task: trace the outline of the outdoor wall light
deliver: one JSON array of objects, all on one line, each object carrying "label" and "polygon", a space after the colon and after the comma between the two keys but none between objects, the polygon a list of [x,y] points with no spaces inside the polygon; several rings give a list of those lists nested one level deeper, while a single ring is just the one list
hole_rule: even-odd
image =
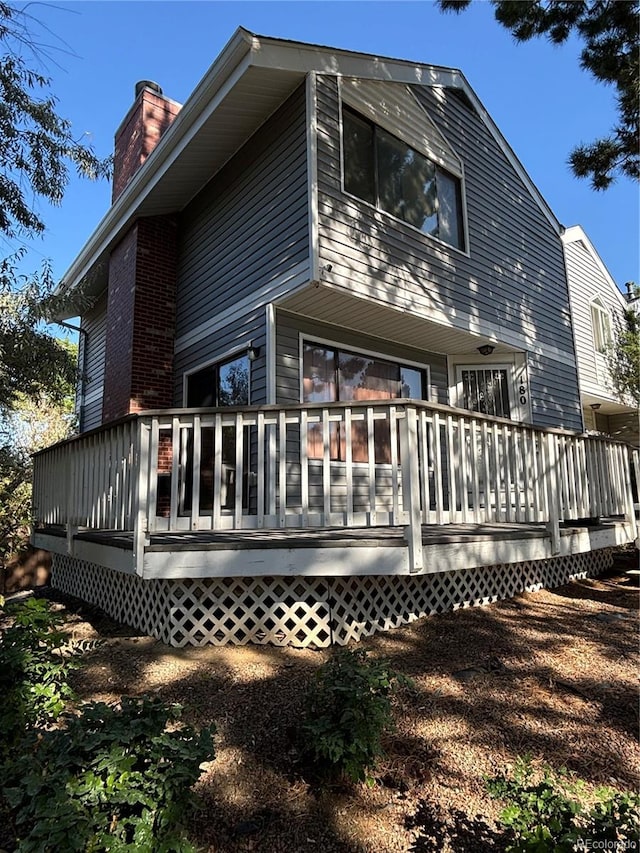
[{"label": "outdoor wall light", "polygon": [[594,412],[600,409],[601,408],[601,404],[599,403],[593,403],[589,405],[591,406],[590,407]]},{"label": "outdoor wall light", "polygon": [[481,355],[486,356],[491,355],[494,351],[495,347],[489,344],[485,344],[478,347],[478,351]]},{"label": "outdoor wall light", "polygon": [[259,347],[254,347],[252,342],[250,340],[247,352],[247,356],[250,361],[254,361],[259,357],[260,349]]}]

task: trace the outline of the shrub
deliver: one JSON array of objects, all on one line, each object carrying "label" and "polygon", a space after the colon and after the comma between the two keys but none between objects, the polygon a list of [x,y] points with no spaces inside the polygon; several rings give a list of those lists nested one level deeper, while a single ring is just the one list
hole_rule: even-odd
[{"label": "shrub", "polygon": [[60,614],[52,611],[48,601],[32,598],[7,610],[7,615],[14,621],[0,636],[0,731],[5,747],[15,743],[26,729],[50,724],[60,715],[67,701],[73,697],[73,692],[68,682],[70,671],[77,665],[74,659],[62,653],[68,637],[61,629],[63,618]]},{"label": "shrub", "polygon": [[160,700],[124,698],[118,706],[92,702],[81,708],[79,715],[63,714],[59,721],[63,727],[33,735],[30,747],[3,768],[6,800],[12,812],[19,853],[56,853],[60,851],[103,851],[165,853],[193,850],[182,829],[181,822],[191,801],[190,789],[200,775],[200,763],[213,758],[213,726],[199,731],[177,723],[181,710],[179,705],[165,706]]},{"label": "shrub", "polygon": [[616,792],[608,788],[600,788],[595,792],[596,802],[589,809],[583,802],[584,784],[570,776],[563,770],[554,773],[545,766],[538,781],[534,781],[534,772],[530,758],[526,757],[517,761],[511,778],[500,775],[487,781],[488,790],[493,797],[505,800],[508,804],[501,814],[500,821],[513,834],[513,842],[506,849],[511,853],[566,853],[591,846],[596,842],[608,844],[606,849],[637,849],[640,841],[640,795]]},{"label": "shrub", "polygon": [[337,774],[342,774],[353,781],[374,782],[368,773],[383,753],[381,739],[384,732],[392,726],[392,697],[400,686],[410,684],[409,680],[391,670],[388,661],[375,661],[368,659],[365,650],[342,650],[318,670],[315,682],[307,698],[307,711],[302,727],[303,737],[308,751],[315,761]]}]

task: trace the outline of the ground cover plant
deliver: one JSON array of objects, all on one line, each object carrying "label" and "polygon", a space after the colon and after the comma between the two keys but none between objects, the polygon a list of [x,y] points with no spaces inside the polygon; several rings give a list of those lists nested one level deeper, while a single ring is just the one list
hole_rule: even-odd
[{"label": "ground cover plant", "polygon": [[371,772],[383,753],[382,736],[393,727],[392,701],[401,686],[410,687],[410,680],[392,670],[388,661],[368,659],[365,649],[345,649],[339,651],[317,671],[315,679],[307,691],[305,720],[302,725],[302,735],[307,751],[319,766],[337,774],[343,774],[353,782],[365,781],[370,785],[375,784]]},{"label": "ground cover plant", "polygon": [[499,823],[508,829],[510,838],[506,850],[512,853],[568,853],[579,849],[640,850],[640,795],[633,792],[618,792],[608,787],[597,788],[593,794],[594,802],[590,805],[585,802],[584,784],[562,768],[556,771],[545,765],[536,773],[530,755],[518,759],[510,775],[500,774],[488,780],[487,787],[491,796],[508,803],[499,816]]},{"label": "ground cover plant", "polygon": [[0,637],[0,687],[4,699],[0,706],[0,816],[3,826],[0,845],[24,853],[62,853],[74,851],[142,851],[146,853],[185,853],[194,849],[186,835],[184,823],[193,802],[191,788],[201,774],[200,765],[214,758],[214,724],[198,729],[180,723],[181,706],[153,698],[122,698],[116,703],[94,702],[69,705],[75,694],[68,679],[81,654],[101,643],[70,640],[61,610],[53,611],[47,600],[32,598],[8,610]]},{"label": "ground cover plant", "polygon": [[[413,680],[412,689],[397,691],[392,704],[393,728],[380,736],[383,753],[368,773],[375,785],[312,776],[298,736],[307,710],[307,696],[324,664],[335,658],[337,651],[249,646],[172,649],[109,619],[97,609],[51,593],[55,608],[64,608],[65,628],[74,642],[102,640],[68,676],[80,701],[116,703],[123,694],[152,695],[166,705],[184,704],[182,721],[197,731],[216,721],[215,760],[206,764],[193,790],[199,807],[183,819],[189,839],[200,853],[494,853],[505,850],[517,840],[501,818],[509,802],[490,796],[486,780],[501,776],[510,781],[519,756],[531,753],[535,770],[548,766],[555,776],[562,767],[583,783],[584,809],[601,808],[601,823],[621,823],[627,792],[637,791],[640,768],[638,711],[637,575],[625,575],[619,569],[596,580],[581,579],[552,591],[521,594],[508,601],[427,618],[350,647],[365,650],[367,662],[387,662],[392,671]],[[605,786],[615,793],[599,807],[597,791]],[[637,569],[638,553],[628,552],[625,568]],[[3,837],[0,818],[0,848],[9,849]]]}]

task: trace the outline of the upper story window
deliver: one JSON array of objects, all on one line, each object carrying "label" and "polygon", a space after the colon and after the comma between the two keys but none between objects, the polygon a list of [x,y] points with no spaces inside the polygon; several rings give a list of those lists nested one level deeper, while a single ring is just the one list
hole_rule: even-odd
[{"label": "upper story window", "polygon": [[600,353],[605,353],[611,342],[611,323],[610,316],[598,298],[591,305],[591,318],[595,350]]},{"label": "upper story window", "polygon": [[395,136],[343,105],[344,187],[346,191],[406,222],[423,232],[459,249],[464,249],[461,183],[459,179]]},{"label": "upper story window", "polygon": [[249,361],[247,356],[243,355],[223,362],[205,367],[187,376],[186,406],[190,408],[201,408],[221,406],[238,406],[249,405]]}]

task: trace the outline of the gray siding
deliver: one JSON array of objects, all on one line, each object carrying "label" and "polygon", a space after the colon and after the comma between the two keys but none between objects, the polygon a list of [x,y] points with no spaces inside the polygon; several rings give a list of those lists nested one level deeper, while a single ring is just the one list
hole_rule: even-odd
[{"label": "gray siding", "polygon": [[[250,340],[264,349],[264,303],[268,301],[270,289],[295,274],[308,280],[310,259],[305,89],[301,86],[247,143],[184,211],[180,219],[175,371],[176,403],[182,402],[182,375],[204,361],[216,359],[235,346],[246,346]],[[264,358],[253,364],[252,402],[263,402],[265,398]],[[202,328],[208,321],[211,329],[203,335]]]},{"label": "gray siding", "polygon": [[393,360],[414,362],[430,366],[430,376],[429,399],[442,403],[448,403],[447,375],[446,358],[440,355],[401,345],[391,341],[386,341],[353,332],[340,327],[317,322],[301,316],[278,311],[276,322],[276,401],[281,404],[296,404],[300,402],[300,377],[299,334],[334,342],[356,352],[363,350],[374,352]]},{"label": "gray siding", "polygon": [[91,310],[82,318],[81,327],[84,333],[80,335],[80,344],[79,363],[82,374],[82,400],[80,412],[80,431],[86,431],[99,426],[102,422],[102,412],[104,385],[106,338],[106,324],[107,298],[105,293]]},{"label": "gray siding", "polygon": [[592,254],[581,240],[576,240],[565,245],[566,260],[574,322],[576,349],[581,388],[582,392],[615,400],[610,381],[605,356],[596,351],[590,306],[595,299],[599,299],[603,307],[609,312],[612,332],[623,319],[622,297],[617,295],[615,285],[606,279]]},{"label": "gray siding", "polygon": [[[338,83],[334,77],[318,78],[318,159],[320,264],[332,264],[331,284],[347,286],[354,293],[364,296],[374,288],[378,299],[393,304],[412,304],[422,317],[438,311],[453,316],[466,313],[495,330],[500,327],[525,342],[529,340],[539,353],[546,347],[559,351],[553,364],[540,357],[530,375],[533,422],[580,429],[581,424],[572,330],[562,248],[559,238],[499,146],[474,110],[453,92],[439,88],[437,99],[428,87],[414,87],[414,92],[464,164],[467,214],[468,254],[455,250],[341,192]],[[389,98],[393,96],[393,84],[389,84]]]}]

